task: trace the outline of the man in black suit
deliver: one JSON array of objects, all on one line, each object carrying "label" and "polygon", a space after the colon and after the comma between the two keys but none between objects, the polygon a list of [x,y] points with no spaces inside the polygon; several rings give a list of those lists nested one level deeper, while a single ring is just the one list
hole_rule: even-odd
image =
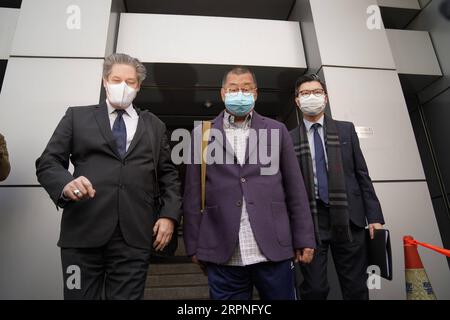
[{"label": "man in black suit", "polygon": [[[106,101],[98,105],[69,108],[57,127],[42,155],[36,162],[37,178],[56,205],[63,208],[60,238],[58,244],[61,248],[65,299],[139,299],[143,296],[151,249],[162,250],[169,242],[181,215],[180,185],[177,171],[171,160],[165,125],[152,113],[135,109],[132,103],[146,75],[145,67],[136,59],[124,54],[113,54],[105,59],[103,71],[103,82],[107,95]],[[68,171],[69,159],[74,167],[73,175]],[[160,197],[156,196],[160,189]],[[160,199],[161,207],[157,205]]]},{"label": "man in black suit", "polygon": [[331,249],[342,292],[343,298],[353,300],[369,298],[367,284],[367,256],[365,230],[367,224],[372,238],[375,229],[380,229],[384,223],[381,207],[372,184],[353,123],[334,120],[324,112],[327,101],[326,86],[318,76],[314,74],[303,76],[297,80],[295,87],[296,103],[303,115],[300,125],[290,132],[292,137],[299,162],[306,186],[315,228],[318,245],[312,263],[308,265],[300,265],[304,280],[300,287],[301,299],[310,300],[326,299],[329,292],[329,285],[327,279],[327,264],[328,250]]}]

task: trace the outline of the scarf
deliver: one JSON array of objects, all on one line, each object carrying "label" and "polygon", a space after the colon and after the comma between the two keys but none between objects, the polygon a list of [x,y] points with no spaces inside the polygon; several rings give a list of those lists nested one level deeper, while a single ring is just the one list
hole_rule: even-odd
[{"label": "scarf", "polygon": [[[349,214],[347,196],[340,144],[336,121],[325,114],[324,123],[324,132],[326,149],[328,161],[328,180],[331,230],[332,240],[336,242],[351,242],[352,239],[349,222]],[[321,241],[319,234],[318,219],[318,213],[316,199],[312,159],[310,148],[305,125],[302,120],[299,128],[300,142],[294,146],[299,162],[300,167],[302,172],[309,201],[310,209],[313,218],[316,240],[320,245]]]}]

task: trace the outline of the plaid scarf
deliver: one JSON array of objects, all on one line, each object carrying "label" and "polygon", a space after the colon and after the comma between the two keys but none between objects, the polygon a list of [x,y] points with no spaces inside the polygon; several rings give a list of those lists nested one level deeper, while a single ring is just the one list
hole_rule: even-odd
[{"label": "plaid scarf", "polygon": [[[349,223],[349,215],[346,188],[342,160],[340,142],[336,122],[330,117],[325,114],[324,123],[324,132],[326,149],[328,160],[328,182],[330,210],[330,219],[332,235],[332,240],[338,242],[351,242],[352,240]],[[313,169],[312,158],[308,139],[305,125],[302,120],[299,129],[300,139],[298,145],[297,141],[294,146],[305,183],[314,224],[315,229],[316,241],[320,244],[321,242],[319,234],[318,219],[318,214],[315,190]]]}]

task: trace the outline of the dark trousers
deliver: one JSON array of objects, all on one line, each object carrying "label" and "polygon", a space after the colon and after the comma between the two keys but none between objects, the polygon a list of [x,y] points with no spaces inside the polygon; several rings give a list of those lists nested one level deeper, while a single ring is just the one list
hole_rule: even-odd
[{"label": "dark trousers", "polygon": [[[150,256],[150,250],[141,249],[128,246],[124,240],[119,226],[118,226],[109,242],[102,247],[96,248],[61,248],[61,254],[63,271],[64,287],[64,299],[89,300],[107,299],[130,300],[142,299],[144,292],[146,279]],[[77,286],[77,276],[79,276],[80,280]]]},{"label": "dark trousers", "polygon": [[328,251],[330,248],[341,288],[342,295],[344,300],[369,300],[367,284],[367,267],[368,267],[366,246],[365,229],[357,227],[351,223],[351,230],[353,238],[353,242],[349,243],[336,243],[331,240],[331,232],[329,214],[329,208],[318,200],[319,228],[322,244],[315,251],[314,258],[310,265],[301,265],[300,267],[304,280],[299,289],[302,300],[326,300],[330,289],[327,277]]},{"label": "dark trousers", "polygon": [[208,282],[210,290],[210,298],[216,300],[251,300],[254,286],[258,291],[259,295],[262,300],[295,300],[294,275],[293,267],[290,259],[282,262],[265,262],[247,266],[230,266],[207,263]]}]

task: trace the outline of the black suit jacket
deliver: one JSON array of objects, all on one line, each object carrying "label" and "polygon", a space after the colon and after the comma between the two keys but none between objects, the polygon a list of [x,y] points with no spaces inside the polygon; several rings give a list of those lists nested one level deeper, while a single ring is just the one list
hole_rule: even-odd
[{"label": "black suit jacket", "polygon": [[[336,121],[339,135],[345,178],[350,217],[351,221],[356,225],[360,227],[364,227],[369,223],[379,223],[384,224],[384,220],[380,204],[375,192],[364,157],[361,150],[358,137],[355,130],[353,123],[344,121]],[[295,145],[299,144],[300,140],[299,133],[299,126],[290,132]]]},{"label": "black suit jacket", "polygon": [[[57,206],[65,207],[62,217],[60,238],[58,243],[60,247],[74,248],[97,247],[104,245],[111,237],[119,220],[125,241],[132,246],[148,249],[152,247],[152,230],[155,220],[154,192],[155,188],[155,158],[157,165],[159,184],[163,204],[160,213],[160,217],[170,218],[178,222],[181,215],[180,183],[178,177],[178,172],[171,160],[165,125],[153,113],[138,110],[139,118],[135,135],[123,160],[118,154],[110,125],[106,102],[99,105],[76,107],[70,107],[58,125],[42,155],[36,161],[37,178]],[[78,176],[84,176],[90,180],[96,192],[95,198],[76,202],[62,203],[60,198],[65,185]],[[73,176],[67,171],[70,160],[74,167]]]}]

